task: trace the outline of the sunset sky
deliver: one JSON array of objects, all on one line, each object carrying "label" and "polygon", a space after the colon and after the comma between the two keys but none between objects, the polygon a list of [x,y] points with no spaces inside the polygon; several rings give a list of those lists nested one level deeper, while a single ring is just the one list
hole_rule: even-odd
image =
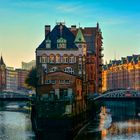
[{"label": "sunset sky", "polygon": [[140,54],[140,0],[73,0],[69,1],[63,0],[0,0],[0,51],[2,55],[7,66],[12,66],[17,68],[21,66],[22,61],[28,62],[35,59],[35,50],[44,38],[44,25],[50,24],[52,29],[54,27],[57,21],[65,21],[66,26],[75,25],[83,27],[90,27],[95,26],[98,21],[103,35],[104,61],[108,61],[115,58],[118,59],[125,56],[135,54]]}]

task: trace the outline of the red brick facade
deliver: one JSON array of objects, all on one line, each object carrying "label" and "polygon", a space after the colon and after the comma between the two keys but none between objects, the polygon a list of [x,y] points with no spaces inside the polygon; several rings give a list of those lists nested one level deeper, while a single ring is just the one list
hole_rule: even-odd
[{"label": "red brick facade", "polygon": [[55,95],[58,99],[64,98],[62,97],[66,96],[64,94],[68,95],[69,94],[73,95],[75,96],[77,100],[82,99],[82,82],[81,78],[78,77],[67,73],[61,72],[54,72],[52,73],[48,73],[45,77],[45,85],[39,86],[38,90],[40,94],[46,94],[51,95],[51,93],[53,93],[53,97],[52,97],[53,99]]},{"label": "red brick facade", "polygon": [[[95,93],[101,92],[102,80],[102,59],[103,55],[101,54],[102,48],[102,34],[99,28],[99,24],[97,24],[97,27],[76,28],[76,26],[71,26],[71,28],[67,28],[66,26],[61,23],[56,25],[52,30],[51,32],[50,25],[45,26],[45,38],[44,40],[39,46],[36,50],[36,61],[38,73],[39,80],[39,84],[45,85],[45,81],[44,77],[48,76],[48,73],[53,72],[61,71],[75,75],[81,77],[83,81],[83,87],[82,85],[83,92],[92,94]],[[60,40],[61,42],[61,46],[59,46],[60,44]]]},{"label": "red brick facade", "polygon": [[[99,26],[98,22],[96,27],[86,27],[82,29],[82,32],[85,38],[87,46],[87,64],[86,68],[87,74],[87,81],[88,85],[87,90],[88,88],[88,93],[90,93],[101,92],[102,88],[102,56],[103,58],[102,49],[103,51],[102,42],[102,33],[99,27]],[[76,35],[78,28],[75,27],[77,26],[71,26],[70,30]]]}]

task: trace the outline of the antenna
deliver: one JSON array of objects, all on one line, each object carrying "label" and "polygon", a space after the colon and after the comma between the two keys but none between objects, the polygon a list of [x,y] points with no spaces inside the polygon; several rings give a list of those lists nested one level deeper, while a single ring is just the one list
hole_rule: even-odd
[{"label": "antenna", "polygon": [[79,29],[80,27],[80,21],[79,23]]}]

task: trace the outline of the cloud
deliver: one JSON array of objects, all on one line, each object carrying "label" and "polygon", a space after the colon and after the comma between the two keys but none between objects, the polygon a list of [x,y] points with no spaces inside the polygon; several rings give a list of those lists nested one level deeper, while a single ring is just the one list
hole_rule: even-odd
[{"label": "cloud", "polygon": [[117,18],[113,17],[115,18],[111,17],[113,18],[103,19],[102,20],[103,24],[106,25],[115,25],[124,24],[128,22],[129,21],[123,18],[119,18],[115,17]]},{"label": "cloud", "polygon": [[50,5],[47,3],[43,0],[38,1],[28,0],[29,1],[25,0],[18,0],[20,1],[15,1],[11,4],[14,6],[21,8],[46,8]]},{"label": "cloud", "polygon": [[73,13],[74,14],[79,13],[83,13],[85,11],[83,5],[81,3],[77,2],[78,3],[74,2],[68,2],[64,4],[58,4],[60,5],[56,6],[56,10],[59,11],[67,13]]}]

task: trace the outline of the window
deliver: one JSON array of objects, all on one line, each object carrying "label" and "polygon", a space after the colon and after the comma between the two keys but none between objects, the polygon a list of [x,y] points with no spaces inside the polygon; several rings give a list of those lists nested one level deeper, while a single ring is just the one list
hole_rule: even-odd
[{"label": "window", "polygon": [[68,63],[68,57],[69,56],[65,55],[63,57],[63,63]]},{"label": "window", "polygon": [[78,66],[80,71],[81,69],[82,71],[82,64],[80,64]]},{"label": "window", "polygon": [[74,56],[70,56],[69,59],[69,63],[75,63],[75,57]]},{"label": "window", "polygon": [[42,56],[42,63],[46,63],[47,61],[47,57],[46,56]]},{"label": "window", "polygon": [[65,39],[61,37],[57,40],[57,48],[63,49],[66,48],[66,43],[67,43],[66,39]]},{"label": "window", "polygon": [[54,84],[56,83],[56,80],[51,80],[51,83]]},{"label": "window", "polygon": [[79,70],[78,74],[81,75],[82,73],[83,72]]},{"label": "window", "polygon": [[45,83],[48,84],[55,84],[56,82],[56,80],[46,80]]},{"label": "window", "polygon": [[39,62],[42,63],[42,57],[40,55],[39,60]]},{"label": "window", "polygon": [[82,57],[79,57],[79,62],[82,62]]},{"label": "window", "polygon": [[63,80],[59,80],[60,85],[61,84],[64,84],[66,82]]},{"label": "window", "polygon": [[52,67],[50,70],[50,72],[55,72],[57,69],[57,67]]},{"label": "window", "polygon": [[50,55],[50,61],[48,62],[53,63],[55,62],[55,56],[54,55]]},{"label": "window", "polygon": [[69,80],[65,80],[65,84],[70,84],[70,81]]},{"label": "window", "polygon": [[51,82],[51,80],[46,80],[45,82],[46,84],[50,84]]},{"label": "window", "polygon": [[61,57],[58,53],[56,56],[56,63],[60,63],[61,61]]},{"label": "window", "polygon": [[65,72],[69,73],[74,74],[74,72],[73,68],[69,67],[67,67],[64,69],[64,73]]},{"label": "window", "polygon": [[51,48],[51,40],[47,39],[46,42],[46,48]]}]

